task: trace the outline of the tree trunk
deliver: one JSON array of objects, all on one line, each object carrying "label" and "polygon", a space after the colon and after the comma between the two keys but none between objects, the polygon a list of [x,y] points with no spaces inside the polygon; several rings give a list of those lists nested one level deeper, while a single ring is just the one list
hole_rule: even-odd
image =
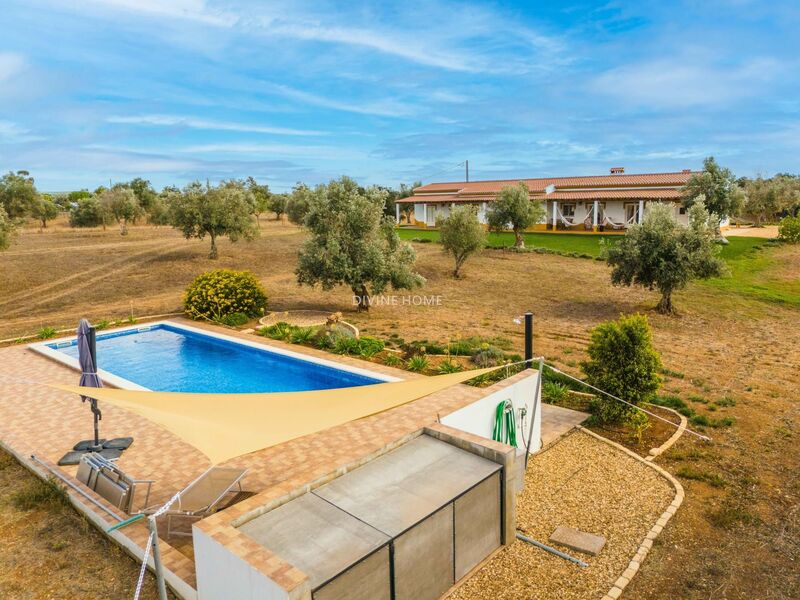
[{"label": "tree trunk", "polygon": [[209,259],[214,260],[218,258],[218,252],[216,242],[216,235],[211,233],[211,246],[209,255]]},{"label": "tree trunk", "polygon": [[357,310],[360,312],[369,310],[369,302],[370,298],[369,293],[366,286],[363,283],[358,286],[353,286],[352,290],[357,301]]},{"label": "tree trunk", "polygon": [[671,290],[662,292],[662,296],[657,306],[657,312],[664,314],[673,314],[675,311],[671,299]]},{"label": "tree trunk", "polygon": [[42,219],[41,222],[41,227],[42,229],[47,228],[47,224],[45,219]]},{"label": "tree trunk", "polygon": [[123,237],[124,236],[128,234],[127,225],[127,221],[123,219],[119,222],[120,226],[120,233]]},{"label": "tree trunk", "polygon": [[521,231],[515,229],[514,231],[515,237],[515,248],[519,248],[521,249],[525,247],[524,240]]}]

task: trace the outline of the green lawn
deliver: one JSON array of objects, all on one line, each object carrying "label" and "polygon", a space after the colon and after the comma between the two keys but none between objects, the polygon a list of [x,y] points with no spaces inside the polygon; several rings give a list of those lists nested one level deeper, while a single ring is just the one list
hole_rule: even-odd
[{"label": "green lawn", "polygon": [[800,252],[800,248],[767,244],[767,239],[739,237],[729,237],[730,244],[722,248],[721,255],[725,260],[730,271],[729,275],[703,282],[703,284],[733,293],[763,301],[782,303],[800,307],[800,277],[786,277],[791,265],[788,261],[791,253]]},{"label": "green lawn", "polygon": [[[620,235],[606,235],[602,234],[590,235],[559,233],[524,233],[526,248],[543,248],[559,252],[584,254],[593,257],[599,256],[601,249],[600,240],[605,239],[612,241],[620,239]],[[439,242],[439,232],[435,230],[426,230],[406,229],[402,228],[398,230],[400,238],[406,240],[430,240],[434,242]],[[510,232],[497,233],[492,231],[488,236],[488,246],[492,247],[513,246],[514,242],[514,234]]]},{"label": "green lawn", "polygon": [[[764,238],[728,237],[729,244],[721,247],[720,256],[725,260],[730,273],[722,277],[705,281],[701,284],[763,301],[784,303],[800,307],[800,278],[785,278],[788,267],[780,252],[787,252],[786,247],[772,245]],[[527,248],[542,248],[560,253],[572,253],[585,257],[597,258],[601,251],[601,240],[605,239],[612,243],[620,239],[620,235],[588,235],[557,233],[524,233]],[[401,229],[397,230],[401,239],[439,241],[439,232],[435,230]],[[492,233],[488,236],[488,245],[492,247],[513,246],[514,236],[512,232]]]}]

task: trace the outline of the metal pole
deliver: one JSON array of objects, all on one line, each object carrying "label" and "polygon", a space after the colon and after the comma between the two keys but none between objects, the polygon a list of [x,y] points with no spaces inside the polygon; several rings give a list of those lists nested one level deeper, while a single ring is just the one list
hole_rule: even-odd
[{"label": "metal pole", "polygon": [[469,161],[467,160],[465,161],[466,173],[466,177],[465,181],[468,182],[469,182]]},{"label": "metal pole", "polygon": [[533,313],[529,311],[524,314],[525,332],[525,368],[532,368],[533,350]]},{"label": "metal pole", "polygon": [[151,517],[148,519],[150,532],[152,539],[153,558],[156,577],[156,581],[160,600],[167,600],[167,595],[166,588],[161,561],[157,527],[155,517]]},{"label": "metal pole", "polygon": [[532,441],[532,435],[537,413],[537,408],[540,403],[540,394],[543,375],[543,370],[544,356],[539,359],[538,371],[539,370],[537,381],[534,393],[534,398],[532,416],[530,422],[528,440],[528,445],[526,449],[525,463],[526,469],[530,456],[530,445]]},{"label": "metal pole", "polygon": [[539,542],[517,532],[516,537],[521,540],[553,554],[578,565],[581,567],[585,568],[589,566],[588,564],[556,549]]}]

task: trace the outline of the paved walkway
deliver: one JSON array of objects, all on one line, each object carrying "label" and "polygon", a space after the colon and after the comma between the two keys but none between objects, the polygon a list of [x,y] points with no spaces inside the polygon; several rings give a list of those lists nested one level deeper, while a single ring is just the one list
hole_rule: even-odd
[{"label": "paved walkway", "polygon": [[542,404],[542,424],[541,429],[542,447],[545,448],[566,434],[579,425],[590,416],[586,413],[577,411],[549,404]]}]

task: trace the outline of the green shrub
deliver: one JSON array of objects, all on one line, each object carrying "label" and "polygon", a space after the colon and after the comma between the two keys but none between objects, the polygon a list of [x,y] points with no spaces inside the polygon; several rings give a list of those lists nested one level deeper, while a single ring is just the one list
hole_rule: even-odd
[{"label": "green shrub", "polygon": [[544,381],[542,387],[542,393],[544,401],[553,404],[562,404],[568,397],[569,388],[562,383],[554,381]]},{"label": "green shrub", "polygon": [[385,345],[383,341],[371,336],[363,336],[358,339],[358,354],[364,358],[370,358],[382,351],[384,349]]},{"label": "green shrub", "polygon": [[390,367],[402,368],[404,365],[403,359],[392,353],[390,353],[385,356],[383,360],[383,364]]},{"label": "green shrub", "polygon": [[250,319],[247,315],[241,312],[236,312],[225,316],[220,319],[219,318],[219,322],[226,326],[233,327],[239,327],[247,323]]},{"label": "green shrub", "polygon": [[334,339],[332,350],[338,354],[358,354],[360,351],[359,339],[352,337],[339,336]]},{"label": "green shrub", "polygon": [[640,445],[642,444],[644,432],[651,426],[648,415],[638,410],[633,410],[626,419],[627,424],[631,427],[631,438]]},{"label": "green shrub", "polygon": [[444,345],[434,342],[430,342],[427,340],[416,340],[405,344],[404,348],[408,354],[446,354],[446,348]]},{"label": "green shrub", "polygon": [[[581,363],[587,382],[634,405],[652,401],[660,385],[659,371],[662,367],[660,358],[652,343],[652,332],[645,316],[637,314],[600,324],[592,330],[588,350],[589,360]],[[592,405],[598,418],[603,422],[618,422],[627,420],[635,409],[602,394]]]},{"label": "green shrub", "polygon": [[437,370],[439,374],[447,374],[459,372],[463,370],[461,365],[455,362],[450,360],[445,360],[438,366]]},{"label": "green shrub", "polygon": [[653,399],[650,403],[662,406],[672,408],[684,416],[691,417],[695,414],[693,409],[686,404],[683,400],[676,396],[660,396]]},{"label": "green shrub", "polygon": [[111,216],[105,208],[101,204],[98,198],[94,197],[89,197],[78,200],[77,205],[70,210],[69,221],[71,227],[97,227],[103,225],[107,225],[111,223]]},{"label": "green shrub", "polygon": [[411,357],[407,362],[407,366],[408,370],[415,372],[422,372],[427,369],[429,365],[429,361],[427,357],[423,354],[419,354]]},{"label": "green shrub", "polygon": [[691,417],[690,422],[695,425],[702,426],[710,426],[711,422],[707,416],[698,414]]},{"label": "green shrub", "polygon": [[56,329],[52,327],[47,326],[42,328],[38,331],[37,336],[40,339],[49,339],[55,337],[57,333]]},{"label": "green shrub", "polygon": [[105,329],[109,327],[111,323],[108,319],[104,319],[99,321],[94,324],[96,331],[100,331]]},{"label": "green shrub", "polygon": [[478,350],[472,357],[472,362],[482,368],[499,365],[505,360],[505,356],[503,352],[493,347]]},{"label": "green shrub", "polygon": [[292,344],[302,344],[309,343],[313,339],[316,334],[316,328],[312,326],[306,327],[294,327],[291,331],[289,337]]},{"label": "green shrub", "polygon": [[234,313],[242,313],[250,318],[263,314],[267,304],[267,296],[258,279],[250,271],[236,271],[225,269],[219,269],[206,272],[196,278],[188,288],[184,297],[184,308],[187,314],[194,318],[202,318],[212,320],[219,320]]},{"label": "green shrub", "polygon": [[457,356],[469,356],[473,354],[476,349],[469,341],[463,340],[458,340],[450,343],[447,347],[447,353]]},{"label": "green shrub", "polygon": [[697,469],[691,466],[682,466],[677,469],[675,473],[680,477],[693,480],[702,481],[708,483],[714,487],[722,487],[726,485],[726,482],[724,478],[718,474],[711,473]]},{"label": "green shrub", "polygon": [[279,322],[263,328],[258,332],[263,336],[278,340],[289,341],[293,328],[288,322]]},{"label": "green shrub", "polygon": [[779,226],[779,235],[781,240],[789,243],[796,244],[800,243],[800,215],[795,217],[788,216],[781,220]]}]

